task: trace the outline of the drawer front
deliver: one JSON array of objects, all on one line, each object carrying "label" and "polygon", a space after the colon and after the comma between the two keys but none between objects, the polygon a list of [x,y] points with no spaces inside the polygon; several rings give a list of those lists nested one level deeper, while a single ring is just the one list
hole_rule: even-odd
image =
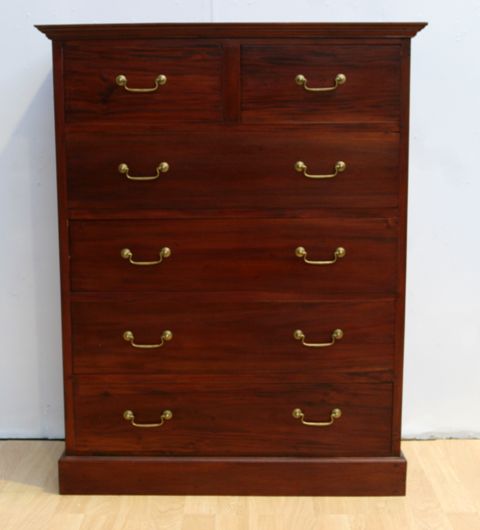
[{"label": "drawer front", "polygon": [[[217,291],[248,291],[301,294],[314,292],[319,294],[338,293],[394,293],[396,284],[397,226],[395,219],[344,219],[332,220],[274,219],[218,220],[126,221],[70,222],[71,286],[73,291]],[[161,263],[145,266],[133,264],[129,261],[161,261]],[[319,261],[337,261],[324,265],[307,264],[304,259]],[[170,257],[160,257],[165,248],[170,249]],[[302,247],[307,253],[306,257],[301,255]],[[343,247],[346,254],[340,258]]]},{"label": "drawer front", "polygon": [[[226,304],[224,297],[217,295],[167,294],[161,296],[125,295],[118,297],[97,295],[72,303],[72,343],[75,373],[166,373],[203,374],[221,373],[238,374],[276,374],[289,378],[331,381],[356,379],[363,377],[391,379],[393,371],[395,308],[393,300],[296,301],[270,302],[255,301],[237,297]],[[342,330],[344,336],[334,341],[332,336],[337,328]],[[169,342],[161,339],[167,329],[174,335]],[[293,338],[296,329],[303,331],[306,339]],[[326,345],[322,347],[305,346],[302,342]],[[131,330],[133,339],[123,334]]]},{"label": "drawer front", "polygon": [[[162,377],[132,376],[126,381],[114,376],[103,378],[93,376],[86,379],[78,378],[75,383],[76,433],[75,451],[99,454],[138,454],[228,456],[349,456],[388,455],[391,451],[391,432],[392,388],[390,384],[280,384],[258,385],[228,378],[221,381],[210,378],[178,378],[174,383]],[[329,422],[333,409],[340,409],[342,414],[329,426],[322,427],[305,425],[292,415],[295,408],[304,412],[304,421]],[[132,411],[136,423],[160,423],[164,411],[171,411],[172,417],[159,427],[149,428],[135,427],[122,416],[126,410]]]},{"label": "drawer front", "polygon": [[[321,44],[314,46],[309,45],[275,46],[242,46],[242,118],[244,122],[333,122],[337,123],[358,122],[366,123],[387,122],[392,127],[398,127],[400,92],[400,47],[395,45],[332,45]],[[307,87],[326,88],[335,86],[335,79],[338,74],[345,74],[346,81],[334,90],[326,92],[310,92],[296,82],[296,75],[303,75],[307,80]]]},{"label": "drawer front", "polygon": [[[174,133],[142,136],[112,135],[98,137],[84,134],[68,135],[67,140],[67,162],[69,207],[179,209],[257,208],[268,209],[317,209],[321,207],[398,207],[398,173],[399,157],[398,133],[376,133],[332,132],[313,126],[300,128],[287,128],[280,133],[271,129],[240,128],[199,132],[178,131]],[[345,162],[346,168],[342,173],[335,169],[337,162]],[[294,165],[302,161],[306,166],[305,171],[297,171]],[[331,178],[307,178],[304,174],[319,176],[338,174]],[[168,172],[156,170],[162,162],[168,163]],[[119,164],[127,164],[128,173],[122,172]],[[86,156],[95,145],[95,156]],[[152,180],[135,180],[139,178],[151,176]]]},{"label": "drawer front", "polygon": [[[64,47],[65,115],[67,123],[96,120],[116,122],[124,130],[128,130],[130,124],[152,124],[173,121],[189,122],[196,121],[219,121],[221,117],[221,78],[222,48],[215,45],[170,45],[157,41],[139,41],[133,40],[127,43],[119,41],[67,42]],[[131,92],[125,89],[143,89],[156,88],[155,80],[160,75],[166,75],[166,82],[152,92]],[[119,86],[116,81],[118,75],[124,75],[127,80],[126,86]]]}]

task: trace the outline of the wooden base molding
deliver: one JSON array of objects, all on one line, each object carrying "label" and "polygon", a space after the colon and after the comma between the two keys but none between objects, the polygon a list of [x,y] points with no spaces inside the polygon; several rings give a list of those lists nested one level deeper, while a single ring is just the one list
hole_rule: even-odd
[{"label": "wooden base molding", "polygon": [[63,455],[59,463],[59,481],[61,494],[149,494],[172,495],[315,495],[392,496],[405,495],[406,473],[406,461],[404,457],[340,458],[214,458],[76,456]]}]

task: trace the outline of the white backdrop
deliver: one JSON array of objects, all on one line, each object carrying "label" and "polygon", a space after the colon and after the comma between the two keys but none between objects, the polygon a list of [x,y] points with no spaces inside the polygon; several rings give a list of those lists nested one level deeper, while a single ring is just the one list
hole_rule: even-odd
[{"label": "white backdrop", "polygon": [[66,2],[62,0],[18,0],[2,3],[2,26],[0,48],[0,288],[1,314],[0,387],[0,437],[63,437],[63,423],[54,144],[50,42],[33,28],[33,24],[113,22],[212,21],[427,21],[431,24],[413,40],[411,128],[408,283],[404,409],[404,436],[480,436],[480,205],[480,181],[477,156],[480,149],[480,71],[478,55],[480,51],[480,1],[383,0],[134,0]]}]

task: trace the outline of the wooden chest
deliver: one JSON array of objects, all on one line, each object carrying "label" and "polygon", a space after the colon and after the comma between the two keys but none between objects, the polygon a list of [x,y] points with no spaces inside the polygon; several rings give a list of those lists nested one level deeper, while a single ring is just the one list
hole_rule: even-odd
[{"label": "wooden chest", "polygon": [[410,40],[424,23],[394,24],[166,24],[39,26],[53,43],[60,240],[66,428],[66,451],[60,462],[61,493],[257,494],[264,495],[403,495],[407,465],[400,451],[405,283]]}]

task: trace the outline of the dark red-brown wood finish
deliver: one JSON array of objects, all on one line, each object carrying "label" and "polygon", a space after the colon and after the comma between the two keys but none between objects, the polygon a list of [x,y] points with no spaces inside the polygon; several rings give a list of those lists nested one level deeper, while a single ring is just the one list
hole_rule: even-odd
[{"label": "dark red-brown wood finish", "polygon": [[[192,209],[214,209],[218,207],[233,209],[293,210],[299,209],[316,211],[320,208],[344,208],[360,206],[364,208],[398,208],[399,164],[399,133],[381,132],[344,132],[336,134],[326,127],[308,125],[300,127],[282,127],[281,131],[268,126],[209,127],[198,130],[183,129],[147,135],[111,134],[98,138],[95,157],[85,156],[91,145],[91,133],[67,134],[67,163],[70,209],[90,207],[123,211],[127,208],[176,210],[184,208],[186,200]],[[344,161],[347,169],[336,178],[321,180],[307,178],[294,168],[297,161],[305,162],[311,174],[332,174],[338,161]],[[169,164],[169,170],[153,181],[131,181],[117,169],[121,163],[127,164],[132,176],[155,176],[157,167],[163,160]]]},{"label": "dark red-brown wood finish", "polygon": [[[395,304],[393,299],[300,301],[296,300],[269,301],[265,294],[260,301],[251,293],[228,293],[229,304],[215,294],[200,293],[200,295],[168,293],[148,299],[143,294],[101,295],[75,295],[72,304],[72,335],[74,366],[75,373],[107,374],[142,373],[181,374],[247,374],[258,381],[267,374],[275,374],[281,380],[350,382],[353,378],[360,381],[393,381]],[[294,330],[302,329],[310,342],[330,342],[333,331],[340,328],[345,335],[333,345],[322,349],[306,347],[293,337]],[[132,331],[137,342],[145,344],[158,344],[165,329],[172,331],[173,339],[159,348],[137,349],[122,338],[125,331]]]},{"label": "dark red-brown wood finish", "polygon": [[129,494],[133,492],[146,494],[181,495],[290,495],[300,496],[313,495],[337,496],[341,495],[364,496],[405,495],[406,462],[403,456],[391,457],[330,457],[326,458],[272,457],[207,457],[85,456],[72,455],[64,455],[59,464],[60,491],[65,494]]},{"label": "dark red-brown wood finish", "polygon": [[[256,291],[278,294],[295,292],[301,301],[303,292],[359,294],[390,294],[395,292],[397,227],[395,219],[372,219],[348,219],[330,222],[326,220],[276,219],[196,220],[194,224],[190,220],[132,221],[72,221],[70,226],[71,291],[197,292]],[[346,254],[334,263],[322,265],[309,264],[295,253],[299,247],[305,248],[309,260],[334,261],[337,248],[343,248]],[[153,265],[139,266],[122,257],[121,251],[126,248],[131,251],[133,261],[150,262],[160,261],[159,253],[166,247],[170,249],[170,256]]]},{"label": "dark red-brown wood finish", "polygon": [[[39,26],[53,40],[66,424],[66,452],[60,463],[60,492],[77,493],[404,495],[406,464],[400,450],[405,281],[410,38],[426,24],[418,23],[387,24],[163,24]],[[328,92],[310,92],[305,87],[332,87],[339,73],[347,77]],[[298,74],[306,77],[306,86],[296,81]],[[131,92],[128,87],[156,90]],[[138,261],[162,261],[140,266]],[[304,259],[331,263],[308,264]]]},{"label": "dark red-brown wood finish", "polygon": [[[73,42],[64,44],[65,72],[65,113],[67,123],[102,119],[117,124],[120,130],[132,123],[144,124],[151,122],[163,124],[167,121],[218,121],[222,120],[221,95],[221,79],[222,49],[219,44],[198,45],[189,47],[177,43],[171,46],[160,41],[111,41],[106,48],[103,42]],[[150,88],[157,76],[168,71],[167,82],[145,106],[145,94],[131,94],[114,82],[118,75],[125,74],[128,86]]]},{"label": "dark red-brown wood finish", "polygon": [[302,40],[310,38],[361,39],[407,39],[413,37],[426,26],[427,22],[345,23],[316,23],[220,23],[150,23],[128,24],[95,24],[39,25],[35,27],[54,41],[83,40],[100,39],[104,40],[121,39],[127,40],[168,38],[173,39],[243,39],[247,38],[268,39],[276,39],[293,38]]},{"label": "dark red-brown wood finish", "polygon": [[[153,454],[177,456],[388,456],[391,452],[391,412],[392,390],[390,383],[325,384],[272,380],[253,382],[248,373],[225,376],[176,376],[173,380],[170,376],[130,375],[127,385],[123,376],[92,376],[88,378],[75,378],[76,427],[76,448],[77,453],[130,455]],[[291,414],[298,407],[305,413],[305,421],[328,421],[333,409],[339,408],[343,415],[319,436],[318,429],[306,427]],[[135,421],[141,423],[158,422],[164,409],[172,410],[172,418],[156,429],[135,428],[122,417],[125,410],[133,410]]]}]

